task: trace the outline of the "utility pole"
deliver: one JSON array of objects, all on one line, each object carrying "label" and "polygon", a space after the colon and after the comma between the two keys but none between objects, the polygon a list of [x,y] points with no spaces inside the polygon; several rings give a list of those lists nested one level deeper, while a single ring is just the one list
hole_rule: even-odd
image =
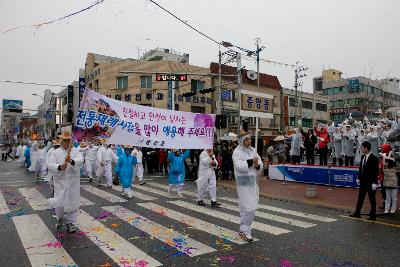
[{"label": "utility pole", "polygon": [[241,61],[241,54],[238,52],[236,52],[237,70],[237,76],[238,94],[238,105],[239,105],[238,109],[239,113],[238,116],[238,137],[240,134],[241,116],[240,117],[241,105],[241,96],[242,78],[242,73],[241,68],[242,70]]},{"label": "utility pole", "polygon": [[217,92],[217,114],[220,115],[222,114],[222,109],[221,111],[223,104],[221,95],[222,83],[222,74],[222,55],[220,47],[219,48],[219,86]]},{"label": "utility pole", "polygon": [[[257,70],[257,92],[261,91],[260,90],[260,80],[259,76],[260,76],[259,70],[260,54],[260,52],[266,47],[260,47],[261,40],[260,38],[256,38],[256,52]],[[259,123],[259,119],[260,118],[256,117],[256,124],[255,143],[255,149],[257,153],[258,145],[258,135]]]},{"label": "utility pole", "polygon": [[298,80],[308,75],[304,73],[309,69],[302,66],[297,66],[299,62],[296,62],[295,73],[295,82],[294,86],[295,90],[295,117],[294,126],[295,128],[298,120],[299,106],[299,102],[298,87],[301,87],[303,84],[303,82]]}]

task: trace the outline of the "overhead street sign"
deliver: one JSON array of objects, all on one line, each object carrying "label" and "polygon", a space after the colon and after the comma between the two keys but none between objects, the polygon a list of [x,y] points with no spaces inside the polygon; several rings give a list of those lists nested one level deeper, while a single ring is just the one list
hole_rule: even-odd
[{"label": "overhead street sign", "polygon": [[187,74],[156,74],[156,81],[187,81]]}]

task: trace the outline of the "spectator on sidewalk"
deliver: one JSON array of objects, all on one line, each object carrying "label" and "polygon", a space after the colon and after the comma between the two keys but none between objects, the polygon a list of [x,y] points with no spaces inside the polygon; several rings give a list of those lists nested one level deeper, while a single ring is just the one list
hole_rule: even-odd
[{"label": "spectator on sidewalk", "polygon": [[369,198],[371,206],[370,214],[368,220],[376,221],[376,203],[375,194],[377,186],[377,182],[379,170],[379,160],[376,156],[371,153],[371,144],[367,141],[362,144],[362,150],[363,154],[361,158],[361,161],[359,169],[358,182],[360,186],[358,198],[355,212],[350,217],[360,218],[360,214],[366,194],[368,193]]},{"label": "spectator on sidewalk", "polygon": [[398,178],[396,174],[396,163],[394,158],[390,152],[388,156],[385,156],[387,155],[382,153],[382,155],[384,162],[384,178],[383,183],[384,189],[380,189],[386,191],[384,211],[385,214],[391,213],[395,213],[397,205],[398,182]]},{"label": "spectator on sidewalk", "polygon": [[291,157],[291,163],[294,164],[300,164],[301,152],[301,148],[303,145],[302,136],[298,128],[296,128],[295,127],[294,132],[291,136],[291,148],[289,153]]},{"label": "spectator on sidewalk", "polygon": [[317,127],[315,127],[314,131],[316,134],[318,140],[318,144],[320,161],[320,165],[327,165],[328,153],[328,146],[327,146],[330,141],[330,138],[327,129],[320,124],[319,123]]},{"label": "spectator on sidewalk", "polygon": [[161,174],[168,175],[168,169],[167,156],[168,154],[166,150],[162,149],[160,149],[159,154],[159,171]]},{"label": "spectator on sidewalk", "polygon": [[314,136],[314,131],[311,129],[309,129],[307,133],[302,130],[304,129],[301,129],[301,132],[304,138],[304,144],[306,155],[307,164],[311,164],[314,165],[315,163],[315,159],[314,150],[317,143],[317,139],[315,135]]},{"label": "spectator on sidewalk", "polygon": [[[343,165],[342,150],[342,135],[340,127],[335,127],[332,137],[333,147],[334,150],[332,154],[333,161],[333,165],[337,166],[337,162],[341,167]],[[360,152],[361,150],[361,143],[360,145]]]},{"label": "spectator on sidewalk", "polygon": [[284,163],[285,161],[286,148],[283,140],[279,142],[276,149],[277,151],[278,159],[278,163]]}]

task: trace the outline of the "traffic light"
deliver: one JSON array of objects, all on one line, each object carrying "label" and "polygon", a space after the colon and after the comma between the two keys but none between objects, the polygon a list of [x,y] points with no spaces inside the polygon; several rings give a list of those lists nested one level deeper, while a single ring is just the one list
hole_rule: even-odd
[{"label": "traffic light", "polygon": [[189,92],[183,93],[182,96],[185,97],[189,97],[193,96],[197,94],[197,92],[191,91]]},{"label": "traffic light", "polygon": [[224,115],[216,115],[215,127],[218,129],[222,129],[227,128],[226,125],[226,115],[222,114]]},{"label": "traffic light", "polygon": [[248,127],[249,121],[247,120],[243,120],[242,123],[242,129],[246,132],[248,132],[249,128]]},{"label": "traffic light", "polygon": [[202,94],[204,94],[214,92],[216,89],[217,88],[211,87],[209,88],[205,88],[198,91]]}]

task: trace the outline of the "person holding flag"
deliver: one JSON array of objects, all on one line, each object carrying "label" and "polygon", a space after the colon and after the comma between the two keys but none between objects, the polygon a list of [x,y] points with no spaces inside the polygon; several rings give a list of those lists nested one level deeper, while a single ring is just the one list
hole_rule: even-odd
[{"label": "person holding flag", "polygon": [[62,230],[64,217],[66,218],[67,231],[71,233],[76,231],[75,223],[79,214],[80,198],[80,169],[83,163],[83,158],[81,153],[72,148],[71,136],[69,132],[65,132],[58,137],[61,139],[61,147],[52,153],[49,159],[48,168],[53,173],[54,181],[54,197],[48,200],[51,206],[55,208],[55,212],[57,220],[56,227],[58,231]]}]

